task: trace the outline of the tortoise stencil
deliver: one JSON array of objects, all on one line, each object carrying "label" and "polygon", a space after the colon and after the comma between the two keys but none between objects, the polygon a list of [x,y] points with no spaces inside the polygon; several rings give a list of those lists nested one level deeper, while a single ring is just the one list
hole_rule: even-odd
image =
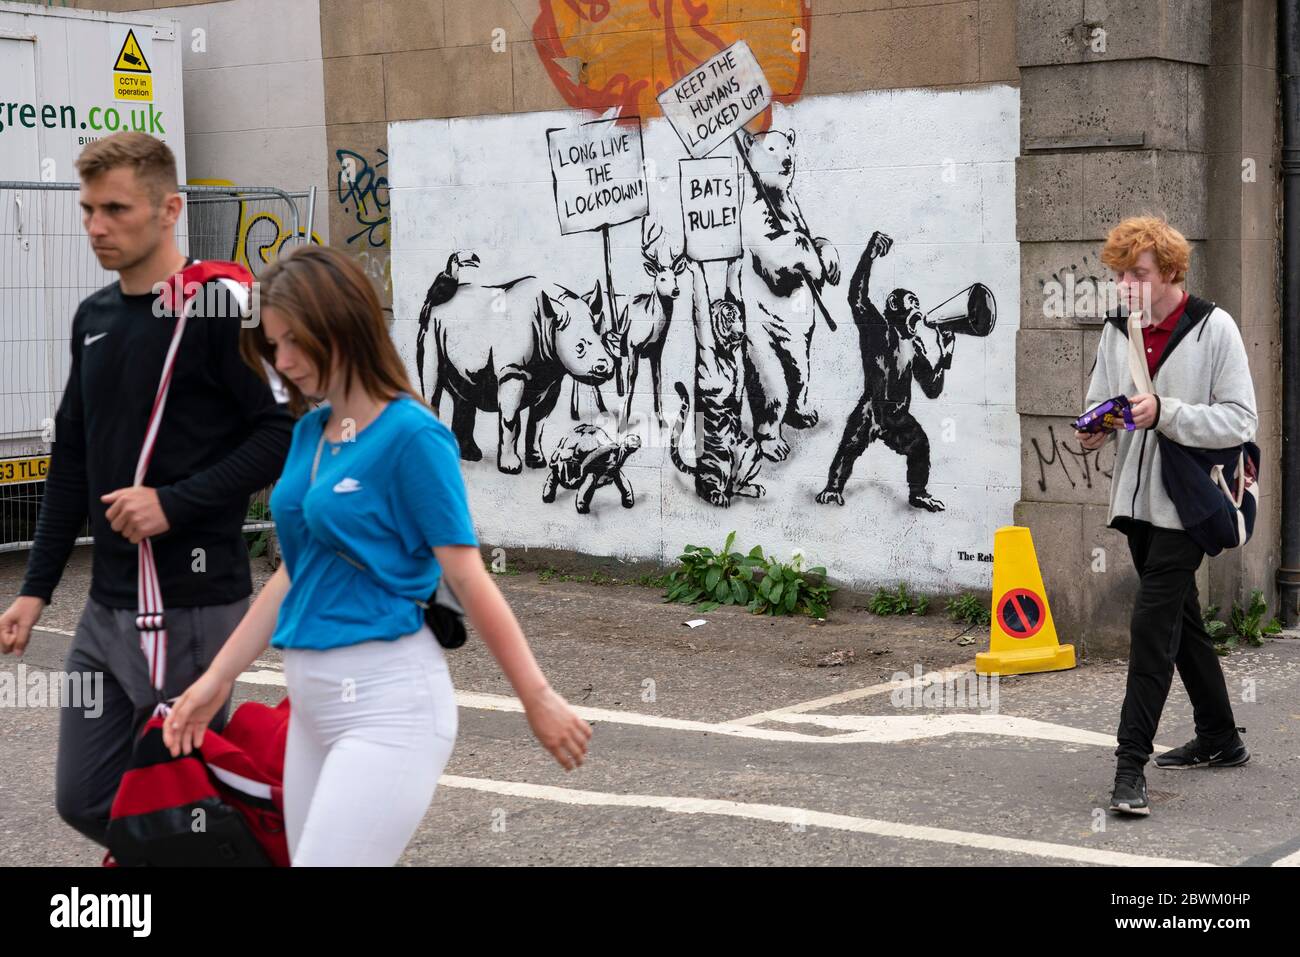
[{"label": "tortoise stencil", "polygon": [[549,460],[550,473],[545,482],[541,500],[548,503],[555,501],[557,486],[578,490],[575,503],[578,513],[589,513],[592,498],[596,490],[612,483],[619,489],[624,508],[633,508],[634,499],[632,486],[621,470],[625,461],[641,444],[640,436],[628,434],[616,442],[600,427],[585,423],[578,425],[559,441]]}]

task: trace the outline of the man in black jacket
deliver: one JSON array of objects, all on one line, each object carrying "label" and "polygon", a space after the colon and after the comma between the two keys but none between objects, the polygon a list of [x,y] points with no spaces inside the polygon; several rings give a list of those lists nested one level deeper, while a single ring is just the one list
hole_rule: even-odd
[{"label": "man in black jacket", "polygon": [[[250,495],[279,477],[294,425],[287,409],[239,355],[241,312],[228,291],[208,286],[179,343],[172,381],[144,483],[135,485],[135,472],[177,317],[160,307],[155,288],[190,262],[177,248],[174,229],[183,209],[174,157],[166,144],[142,133],[119,133],[91,143],[77,161],[83,222],[98,262],[121,278],[82,301],[72,322],[70,374],[56,416],[52,456],[32,551],[20,596],[0,618],[0,653],[21,652],[60,578],[82,524],[89,518],[94,544],[91,589],[64,668],[70,674],[103,673],[102,713],[95,717],[71,707],[61,709],[55,805],[66,822],[103,845],[112,801],[130,756],[136,732],[157,703],[136,625],[138,542],[150,538],[166,614],[167,648],[163,696],[176,696],[204,671],[246,610],[251,589],[249,561],[241,530]],[[225,708],[213,725],[224,724]]]}]

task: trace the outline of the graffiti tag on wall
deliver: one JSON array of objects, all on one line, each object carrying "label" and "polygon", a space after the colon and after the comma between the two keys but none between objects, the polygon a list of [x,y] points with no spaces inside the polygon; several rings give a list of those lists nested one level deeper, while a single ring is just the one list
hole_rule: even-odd
[{"label": "graffiti tag on wall", "polygon": [[1048,438],[1042,444],[1036,436],[1030,440],[1035,452],[1040,474],[1036,484],[1040,492],[1047,492],[1049,473],[1055,477],[1058,468],[1061,476],[1072,489],[1081,486],[1090,489],[1103,479],[1109,480],[1112,474],[1117,446],[1115,442],[1107,442],[1101,448],[1091,451],[1085,449],[1076,441],[1072,446],[1067,437],[1071,431],[1066,429],[1065,436],[1058,438],[1054,426],[1048,425]]},{"label": "graffiti tag on wall", "polygon": [[[220,258],[236,262],[246,267],[256,278],[286,250],[285,243],[291,248],[303,239],[305,228],[300,225],[296,237],[278,212],[259,207],[270,205],[275,209],[284,208],[282,200],[253,195],[242,198],[233,193],[229,201],[222,197],[220,201],[205,197],[192,198],[189,205],[189,236],[191,253],[201,258]],[[189,181],[191,185],[230,187],[237,190],[234,182],[224,179],[197,179]],[[309,241],[322,245],[322,238],[314,230]]]},{"label": "graffiti tag on wall", "polygon": [[361,265],[367,276],[386,292],[391,290],[391,258],[389,254],[390,231],[388,179],[386,175],[388,158],[386,149],[376,148],[373,159],[353,149],[341,148],[335,151],[338,167],[336,178],[336,200],[356,230],[344,238],[348,248],[356,252]]},{"label": "graffiti tag on wall", "polygon": [[372,248],[387,248],[389,240],[389,212],[388,181],[386,175],[387,151],[381,148],[376,150],[377,157],[373,165],[369,159],[357,151],[342,148],[335,151],[339,167],[336,179],[336,199],[360,228],[346,238],[346,244]]}]

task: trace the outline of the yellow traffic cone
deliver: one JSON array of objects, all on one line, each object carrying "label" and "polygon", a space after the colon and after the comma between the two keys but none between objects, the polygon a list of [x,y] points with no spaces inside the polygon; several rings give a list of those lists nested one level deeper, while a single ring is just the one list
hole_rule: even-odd
[{"label": "yellow traffic cone", "polygon": [[1018,526],[1005,526],[995,532],[994,553],[992,618],[989,651],[976,654],[976,672],[980,674],[1019,674],[1071,669],[1076,665],[1074,646],[1059,644],[1029,528]]}]

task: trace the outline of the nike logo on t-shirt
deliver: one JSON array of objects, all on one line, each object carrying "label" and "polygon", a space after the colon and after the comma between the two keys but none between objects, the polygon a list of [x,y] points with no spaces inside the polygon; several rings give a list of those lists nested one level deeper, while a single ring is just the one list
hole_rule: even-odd
[{"label": "nike logo on t-shirt", "polygon": [[359,491],[363,488],[355,479],[348,477],[338,482],[333,488],[335,493],[347,493]]},{"label": "nike logo on t-shirt", "polygon": [[107,332],[102,332],[95,335],[86,334],[83,341],[83,346],[88,346],[103,337],[107,335]]}]

